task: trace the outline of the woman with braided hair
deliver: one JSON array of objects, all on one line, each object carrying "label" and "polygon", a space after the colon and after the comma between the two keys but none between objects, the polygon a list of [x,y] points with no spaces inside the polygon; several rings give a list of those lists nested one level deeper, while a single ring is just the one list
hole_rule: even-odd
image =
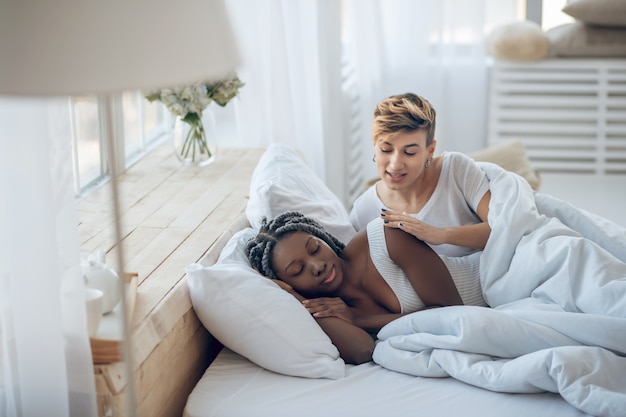
[{"label": "woman with braided hair", "polygon": [[400,229],[384,227],[382,220],[376,219],[358,233],[345,245],[327,232],[318,222],[297,212],[287,212],[270,221],[264,218],[258,235],[247,243],[248,257],[253,267],[263,275],[276,280],[277,284],[300,300],[335,344],[344,360],[349,363],[359,363],[371,360],[374,342],[369,334],[377,332],[386,324],[398,317],[421,309],[461,304],[486,305],[482,297],[478,272],[479,253],[463,257],[449,258],[437,255],[428,245]]}]

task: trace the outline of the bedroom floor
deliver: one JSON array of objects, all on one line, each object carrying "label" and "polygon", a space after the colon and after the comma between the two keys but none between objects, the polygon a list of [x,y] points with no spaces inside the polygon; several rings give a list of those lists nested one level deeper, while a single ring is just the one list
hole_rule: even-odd
[{"label": "bedroom floor", "polygon": [[569,202],[580,208],[602,216],[626,228],[626,176],[613,176],[597,177],[585,175],[546,173],[541,173],[542,181],[539,191]]}]

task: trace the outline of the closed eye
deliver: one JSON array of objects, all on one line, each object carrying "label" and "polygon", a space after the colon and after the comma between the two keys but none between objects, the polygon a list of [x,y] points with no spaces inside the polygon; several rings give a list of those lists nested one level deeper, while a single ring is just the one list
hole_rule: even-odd
[{"label": "closed eye", "polygon": [[313,255],[317,253],[320,249],[320,242],[316,240],[314,243],[315,243],[315,246],[311,248],[310,253],[311,254]]},{"label": "closed eye", "polygon": [[290,266],[288,271],[286,271],[290,276],[295,277],[299,276],[303,271],[304,269],[303,265],[300,263],[298,264],[293,264]]}]

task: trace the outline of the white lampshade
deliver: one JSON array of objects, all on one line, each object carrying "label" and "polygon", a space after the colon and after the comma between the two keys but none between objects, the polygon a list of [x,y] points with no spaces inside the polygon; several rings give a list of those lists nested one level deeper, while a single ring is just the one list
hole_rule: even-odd
[{"label": "white lampshade", "polygon": [[123,90],[165,87],[217,78],[234,70],[239,61],[239,57],[223,0],[0,0],[0,94],[18,95],[62,95],[106,93]]}]

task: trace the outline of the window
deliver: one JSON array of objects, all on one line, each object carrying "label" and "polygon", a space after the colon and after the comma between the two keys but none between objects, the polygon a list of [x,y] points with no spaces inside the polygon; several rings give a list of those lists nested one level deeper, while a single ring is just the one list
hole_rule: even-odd
[{"label": "window", "polygon": [[70,109],[72,129],[74,173],[75,183],[74,187],[76,195],[90,185],[98,181],[104,175],[103,166],[103,161],[100,143],[100,129],[98,115],[98,106],[96,97],[75,97],[70,100]]},{"label": "window", "polygon": [[538,23],[542,28],[545,31],[562,24],[569,23],[575,21],[572,17],[566,14],[561,11],[566,4],[568,0],[518,0],[518,5],[520,9],[524,10],[523,16],[527,19]]},{"label": "window", "polygon": [[[160,102],[149,103],[139,91],[128,91],[114,96],[108,109],[104,101],[95,96],[83,96],[71,98],[69,108],[72,124],[73,159],[74,165],[74,189],[77,196],[83,195],[95,186],[107,180],[109,173],[109,161],[115,158],[122,161],[124,168],[128,168],[163,140],[172,127],[172,119]],[[119,127],[111,134],[104,134],[104,113],[111,112],[114,125]],[[106,141],[115,138],[115,148],[120,150],[120,155],[108,155]]]}]

